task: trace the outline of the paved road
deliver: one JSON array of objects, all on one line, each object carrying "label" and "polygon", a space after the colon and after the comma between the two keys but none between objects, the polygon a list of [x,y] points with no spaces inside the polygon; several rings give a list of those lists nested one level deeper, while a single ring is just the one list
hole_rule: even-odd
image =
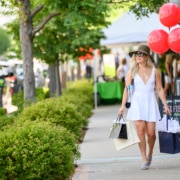
[{"label": "paved road", "polygon": [[81,155],[81,159],[76,162],[78,166],[72,179],[73,180],[137,180],[180,180],[180,154],[167,154],[159,152],[159,147],[158,136],[155,146],[153,160],[149,170],[141,170],[141,158],[137,144],[125,149],[116,152],[112,139],[108,138],[110,128],[114,119],[116,119],[119,105],[109,105],[107,106],[101,106],[94,110],[94,113],[90,120],[87,132],[83,142],[80,146]]}]

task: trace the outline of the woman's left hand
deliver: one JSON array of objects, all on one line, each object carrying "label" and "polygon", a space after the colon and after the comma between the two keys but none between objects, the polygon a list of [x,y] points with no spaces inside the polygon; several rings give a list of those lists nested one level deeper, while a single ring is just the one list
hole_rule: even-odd
[{"label": "woman's left hand", "polygon": [[165,112],[168,116],[169,115],[171,114],[171,110],[169,109],[168,105],[166,105],[164,106]]}]

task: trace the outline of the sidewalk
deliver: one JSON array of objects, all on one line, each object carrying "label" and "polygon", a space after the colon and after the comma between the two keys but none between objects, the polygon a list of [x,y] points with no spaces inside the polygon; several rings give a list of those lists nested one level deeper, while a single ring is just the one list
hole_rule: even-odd
[{"label": "sidewalk", "polygon": [[180,154],[165,154],[159,152],[159,148],[158,135],[154,150],[154,154],[151,166],[150,166],[149,170],[141,170],[141,158],[138,146],[137,144],[125,149],[116,152],[112,139],[108,139],[110,128],[114,119],[116,119],[118,111],[120,105],[109,105],[107,106],[100,106],[94,110],[94,114],[90,119],[89,126],[87,131],[83,142],[80,146],[81,155],[81,159],[76,162],[78,166],[72,179],[73,180],[137,180],[150,180],[154,179],[159,180],[180,180]]}]

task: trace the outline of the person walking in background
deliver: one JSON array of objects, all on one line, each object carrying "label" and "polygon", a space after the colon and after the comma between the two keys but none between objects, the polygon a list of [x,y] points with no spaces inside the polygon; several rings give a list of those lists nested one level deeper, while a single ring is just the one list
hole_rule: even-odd
[{"label": "person walking in background", "polygon": [[180,75],[180,55],[177,55],[176,59],[177,57],[177,76],[179,79]]},{"label": "person walking in background", "polygon": [[173,56],[172,68],[173,66],[173,71],[172,86],[172,95],[177,95],[178,89],[177,88],[176,81],[178,77],[178,61],[179,55],[175,54]]},{"label": "person walking in background", "polygon": [[166,95],[172,95],[170,94],[174,95],[175,93],[175,83],[176,79],[178,76],[178,61],[179,55],[167,54],[165,58],[165,85],[164,90]]},{"label": "person walking in background", "polygon": [[[171,54],[167,54],[165,58],[165,80],[164,91],[166,95],[170,95],[173,91],[173,86],[170,85],[174,83],[172,82],[173,78],[173,55]],[[170,86],[171,88],[171,93],[170,90]]]},{"label": "person walking in background", "polygon": [[117,69],[116,74],[117,74],[117,78],[123,82],[124,83],[125,83],[125,79],[128,71],[127,62],[126,58],[123,58],[121,62],[121,63]]},{"label": "person walking in background", "polygon": [[179,55],[175,54],[173,57],[173,64],[172,62],[173,70],[173,79],[176,79],[178,76],[178,65]]},{"label": "person walking in background", "polygon": [[[129,53],[130,57],[132,57],[131,61],[131,65],[126,78],[126,86],[124,90],[122,102],[121,106],[119,109],[119,114],[121,115],[124,113],[125,107],[128,97],[127,87],[131,84],[132,79],[134,79],[134,86],[133,93],[131,99],[131,105],[127,113],[127,120],[133,120],[135,124],[138,136],[140,140],[139,147],[141,154],[142,159],[142,163],[141,170],[148,170],[152,160],[153,150],[156,138],[156,122],[161,118],[157,101],[155,94],[155,90],[157,91],[160,98],[164,106],[164,109],[167,114],[170,114],[170,110],[168,106],[166,101],[166,97],[161,83],[161,77],[159,72],[157,68],[156,69],[153,63],[154,61],[150,53],[150,48],[145,45],[141,45],[137,50]],[[148,152],[147,149],[147,144],[148,146]]]},{"label": "person walking in background", "polygon": [[116,71],[119,66],[119,62],[120,64],[119,59],[119,54],[118,52],[115,56],[115,67]]},{"label": "person walking in background", "polygon": [[90,80],[92,76],[92,69],[91,62],[92,61],[88,60],[86,62],[86,78]]}]

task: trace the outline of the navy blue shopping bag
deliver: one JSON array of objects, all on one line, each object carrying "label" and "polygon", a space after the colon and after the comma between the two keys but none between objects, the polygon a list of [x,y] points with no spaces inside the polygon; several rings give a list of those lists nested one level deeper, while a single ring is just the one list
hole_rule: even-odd
[{"label": "navy blue shopping bag", "polygon": [[[159,141],[160,151],[161,153],[165,153],[174,154],[175,152],[175,137],[173,133],[172,133],[161,131],[158,132],[159,137]],[[167,116],[166,123],[166,127],[168,132],[168,122],[169,116]]]},{"label": "navy blue shopping bag", "polygon": [[[180,153],[180,133],[175,133],[160,131],[158,133],[159,137],[159,140],[160,152],[165,153],[171,154]],[[172,115],[173,119],[180,122],[180,107],[179,109],[180,103],[180,96],[174,96],[173,98],[171,97],[167,97],[167,103],[171,110]],[[160,108],[161,116],[165,115],[164,114],[164,108],[162,103],[160,101]],[[166,123],[167,131],[168,131],[168,116]]]},{"label": "navy blue shopping bag", "polygon": [[175,148],[176,150],[175,145],[175,134],[173,133],[163,132],[159,131],[158,134],[159,136],[159,140],[160,152],[163,153],[173,154],[176,153]]}]

